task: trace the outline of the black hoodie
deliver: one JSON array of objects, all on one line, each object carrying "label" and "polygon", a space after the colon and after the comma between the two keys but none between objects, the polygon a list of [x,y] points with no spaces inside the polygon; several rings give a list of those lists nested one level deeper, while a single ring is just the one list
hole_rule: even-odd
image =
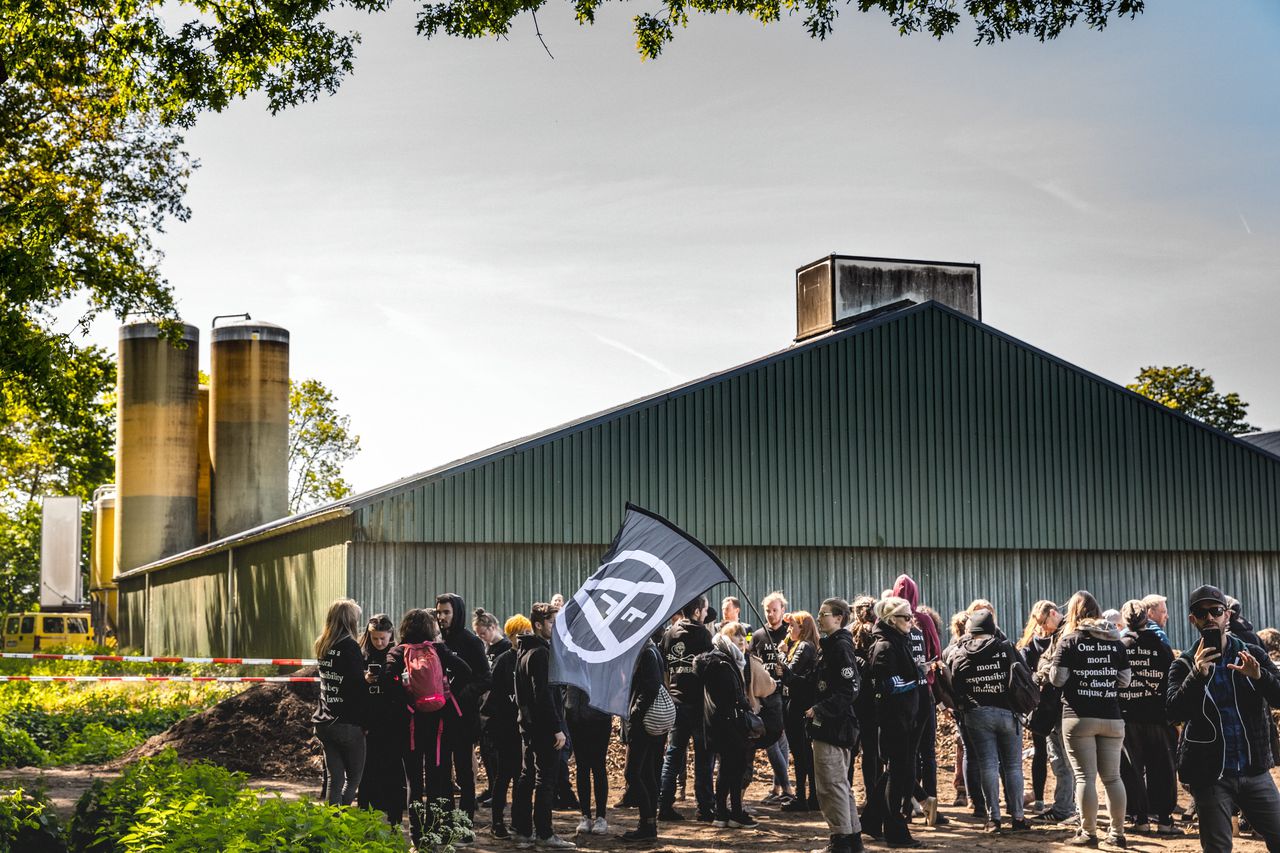
[{"label": "black hoodie", "polygon": [[853,707],[862,686],[852,636],[843,626],[820,640],[820,651],[816,665],[816,689],[812,720],[807,731],[811,738],[845,748],[850,748],[857,742],[858,724]]},{"label": "black hoodie", "polygon": [[670,695],[675,703],[701,708],[703,701],[703,683],[694,670],[694,659],[712,648],[711,635],[705,626],[687,619],[683,619],[663,633],[660,646],[670,678]]},{"label": "black hoodie", "polygon": [[471,674],[464,679],[451,679],[451,692],[457,701],[464,721],[478,721],[477,710],[480,701],[491,685],[490,666],[486,647],[483,641],[466,627],[467,612],[464,600],[456,594],[449,594],[444,597],[451,603],[453,615],[450,627],[442,632],[442,638],[446,645],[470,666]]},{"label": "black hoodie", "polygon": [[1156,628],[1145,627],[1128,634],[1121,639],[1132,674],[1130,685],[1119,693],[1122,716],[1126,721],[1138,723],[1167,723],[1166,700],[1168,672],[1175,656]]},{"label": "black hoodie", "polygon": [[524,634],[517,638],[515,677],[515,695],[521,732],[528,738],[541,741],[553,738],[556,733],[565,731],[561,691],[549,683],[550,643],[535,634]]},{"label": "black hoodie", "polygon": [[1014,662],[1021,659],[1021,655],[996,629],[994,615],[987,609],[975,611],[967,621],[967,632],[950,650],[945,658],[951,672],[954,691],[961,708],[991,707],[1009,709],[1008,695],[1011,672]]},{"label": "black hoodie", "polygon": [[917,732],[921,707],[916,691],[924,686],[924,679],[913,654],[909,636],[879,621],[872,631],[874,639],[869,654],[868,672],[877,700],[876,715],[882,731],[881,743],[893,742],[898,735],[905,744],[910,734]]}]

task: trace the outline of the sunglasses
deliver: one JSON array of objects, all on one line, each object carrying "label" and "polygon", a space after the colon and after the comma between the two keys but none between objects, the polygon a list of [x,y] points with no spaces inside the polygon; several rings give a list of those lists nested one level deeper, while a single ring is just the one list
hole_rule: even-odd
[{"label": "sunglasses", "polygon": [[1198,618],[1219,617],[1223,615],[1226,609],[1221,606],[1212,606],[1205,608],[1200,608],[1193,610],[1193,614]]}]

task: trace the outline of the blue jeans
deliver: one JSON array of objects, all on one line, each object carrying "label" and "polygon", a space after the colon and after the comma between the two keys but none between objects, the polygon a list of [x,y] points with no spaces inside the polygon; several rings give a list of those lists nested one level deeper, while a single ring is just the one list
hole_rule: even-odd
[{"label": "blue jeans", "polygon": [[712,778],[714,754],[708,746],[706,738],[702,706],[677,704],[675,724],[669,738],[662,766],[659,802],[663,809],[674,805],[676,781],[679,773],[686,765],[688,742],[692,738],[694,750],[694,791],[699,813],[714,814],[715,802]]},{"label": "blue jeans", "polygon": [[1074,775],[1068,762],[1061,724],[1045,739],[1051,768],[1055,778],[1055,786],[1053,810],[1060,816],[1070,816],[1076,814]]},{"label": "blue jeans", "polygon": [[1000,780],[1003,779],[1006,803],[1014,819],[1024,819],[1021,723],[1015,715],[1007,709],[991,707],[979,707],[965,711],[966,727],[979,771],[984,798],[988,814],[993,822],[1000,823]]},{"label": "blue jeans", "polygon": [[1191,785],[1199,820],[1199,831],[1202,850],[1208,853],[1229,853],[1232,849],[1232,830],[1231,819],[1234,806],[1238,806],[1256,833],[1265,839],[1268,851],[1280,850],[1280,795],[1268,772],[1252,776],[1223,778],[1207,785]]},{"label": "blue jeans", "polygon": [[791,784],[788,772],[788,768],[790,757],[789,743],[784,732],[774,744],[767,748],[766,752],[773,774],[773,784],[785,791],[791,791]]}]

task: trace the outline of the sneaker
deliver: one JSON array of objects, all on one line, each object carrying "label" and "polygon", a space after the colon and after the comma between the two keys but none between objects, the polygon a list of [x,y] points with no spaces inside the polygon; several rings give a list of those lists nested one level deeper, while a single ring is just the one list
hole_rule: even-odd
[{"label": "sneaker", "polygon": [[949,826],[951,822],[949,818],[940,812],[935,815],[933,826],[938,827],[942,827]]},{"label": "sneaker", "polygon": [[1088,834],[1081,829],[1063,842],[1066,846],[1089,847],[1096,847],[1098,844],[1098,839],[1096,835]]},{"label": "sneaker", "polygon": [[968,805],[968,796],[963,792],[958,792],[955,797],[952,803],[952,807],[964,807]]},{"label": "sneaker", "polygon": [[512,833],[510,839],[514,842],[517,849],[528,849],[534,847],[534,838],[531,836],[526,836],[516,833]]},{"label": "sneaker", "polygon": [[1003,828],[1001,822],[988,820],[984,825],[984,831],[991,834],[1003,834]]},{"label": "sneaker", "polygon": [[938,816],[938,808],[937,799],[934,795],[926,798],[922,806],[921,813],[923,816],[926,825],[932,826],[936,825]]},{"label": "sneaker", "polygon": [[742,808],[742,812],[751,815],[755,815],[758,813],[756,808],[752,806],[748,806],[744,804]]},{"label": "sneaker", "polygon": [[706,823],[710,824],[714,822],[715,818],[713,813],[699,810],[696,815],[696,821],[702,823]]},{"label": "sneaker", "polygon": [[767,805],[772,805],[778,802],[782,795],[777,792],[771,792],[771,793],[762,798],[760,802]]},{"label": "sneaker", "polygon": [[574,833],[577,835],[586,835],[591,833],[593,824],[591,818],[587,817],[583,817],[579,822]]},{"label": "sneaker", "polygon": [[1030,811],[1034,814],[1038,814],[1044,812],[1046,809],[1044,801],[1036,799],[1030,804]]},{"label": "sneaker", "polygon": [[511,837],[507,827],[504,823],[491,824],[490,831],[494,838],[499,839],[507,839]]},{"label": "sneaker", "polygon": [[755,818],[748,814],[744,812],[729,817],[727,824],[728,828],[754,828],[759,825]]},{"label": "sneaker", "polygon": [[717,816],[711,821],[711,825],[716,828],[728,828],[728,816]]},{"label": "sneaker", "polygon": [[604,836],[608,834],[608,824],[606,818],[601,816],[594,819],[589,833],[596,835]]},{"label": "sneaker", "polygon": [[1184,831],[1178,827],[1171,820],[1167,823],[1161,822],[1156,824],[1155,834],[1159,836],[1174,837],[1184,835]]},{"label": "sneaker", "polygon": [[1032,829],[1031,824],[1025,819],[1015,818],[1011,820],[1010,828],[1010,832],[1027,831]]},{"label": "sneaker", "polygon": [[657,838],[657,826],[653,823],[641,823],[636,829],[623,833],[619,836],[622,840],[631,842],[638,841],[647,841]]},{"label": "sneaker", "polygon": [[798,799],[794,799],[780,807],[780,811],[785,812],[809,812],[810,808],[807,800]]},{"label": "sneaker", "polygon": [[925,810],[923,805],[919,801],[912,797],[911,801],[912,813],[912,817],[921,817],[925,815]]},{"label": "sneaker", "polygon": [[1111,830],[1102,842],[1105,847],[1113,849],[1127,849],[1127,842],[1125,836],[1121,833]]},{"label": "sneaker", "polygon": [[685,820],[683,815],[670,806],[664,806],[659,811],[657,816],[659,821],[668,822],[681,822]]},{"label": "sneaker", "polygon": [[539,839],[534,843],[538,849],[575,849],[577,845],[573,842],[564,839],[554,834],[545,839]]}]

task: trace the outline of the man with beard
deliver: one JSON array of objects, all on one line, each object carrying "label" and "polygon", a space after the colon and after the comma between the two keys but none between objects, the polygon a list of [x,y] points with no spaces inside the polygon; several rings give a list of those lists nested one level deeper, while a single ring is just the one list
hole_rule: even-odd
[{"label": "man with beard", "polygon": [[485,643],[466,627],[467,612],[463,598],[447,592],[436,597],[436,615],[445,645],[471,667],[471,675],[464,681],[457,679],[449,685],[457,706],[456,713],[452,707],[445,708],[445,726],[443,742],[449,756],[444,762],[446,776],[451,763],[456,783],[461,792],[459,806],[472,819],[476,813],[476,800],[473,755],[480,733],[479,703],[491,686],[491,676]]}]

